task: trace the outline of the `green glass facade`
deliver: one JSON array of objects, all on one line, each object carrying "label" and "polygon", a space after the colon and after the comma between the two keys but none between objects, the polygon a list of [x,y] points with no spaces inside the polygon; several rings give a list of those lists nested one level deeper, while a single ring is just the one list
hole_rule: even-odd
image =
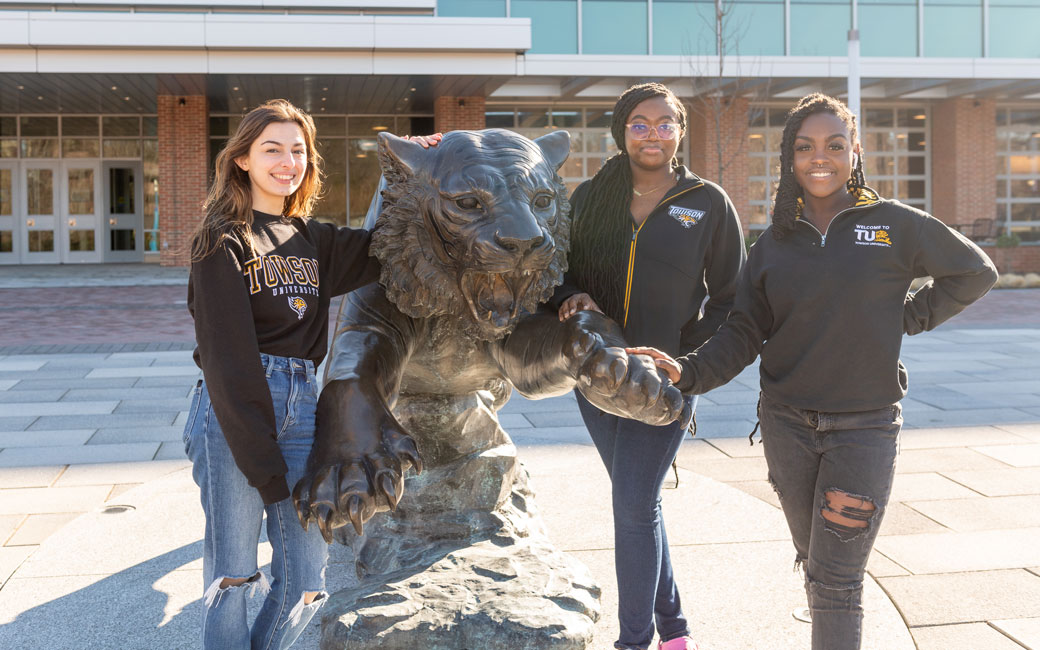
[{"label": "green glass facade", "polygon": [[[717,54],[721,31],[722,50],[728,55],[765,56],[846,56],[847,32],[852,23],[850,0],[790,0],[786,9],[784,0],[722,0],[718,6],[714,0],[479,0],[439,0],[437,12],[439,16],[498,17],[527,17],[532,21],[532,54],[603,54],[692,56]],[[1040,3],[1035,0],[989,0],[987,16],[985,0],[857,0],[861,55],[867,57],[898,57],[975,58],[987,56],[985,28],[988,23],[988,56],[1005,58],[1040,58],[1040,39],[1036,35],[1040,19]]]},{"label": "green glass facade", "polygon": [[923,12],[924,18],[924,55],[931,57],[979,57],[983,54],[982,23],[983,12],[981,0],[924,0]]},{"label": "green glass facade", "polygon": [[627,54],[644,55],[649,53],[647,20],[648,20],[647,0],[582,0],[582,54]]},{"label": "green glass facade", "polygon": [[715,23],[715,4],[710,0],[653,0],[653,53],[660,55],[714,55],[717,50]]},{"label": "green glass facade", "polygon": [[437,12],[439,16],[452,17],[505,17],[507,12],[506,0],[439,0],[437,4]]},{"label": "green glass facade", "polygon": [[1021,58],[1040,58],[1040,38],[1037,33],[1040,28],[1040,4],[1035,0],[989,0],[989,56],[994,57]]},{"label": "green glass facade", "polygon": [[838,0],[791,0],[790,7],[790,54],[798,56],[844,56],[848,50],[847,32],[850,26],[851,16],[850,3]]},{"label": "green glass facade", "polygon": [[730,3],[722,22],[723,53],[730,55],[767,56],[784,54],[784,4],[782,0],[750,0]]},{"label": "green glass facade", "polygon": [[578,33],[577,0],[511,0],[511,17],[530,17],[532,25],[532,53],[551,54],[576,54],[578,50]]}]

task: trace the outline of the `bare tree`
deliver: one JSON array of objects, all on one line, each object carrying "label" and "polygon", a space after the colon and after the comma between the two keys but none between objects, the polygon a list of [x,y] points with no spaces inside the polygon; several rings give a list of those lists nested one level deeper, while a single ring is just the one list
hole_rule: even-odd
[{"label": "bare tree", "polygon": [[[755,81],[747,79],[741,69],[744,58],[738,55],[740,42],[747,33],[747,26],[738,24],[733,18],[735,0],[714,0],[712,15],[704,20],[713,34],[715,55],[689,54],[690,75],[693,91],[692,112],[710,126],[711,138],[704,144],[714,156],[704,155],[714,163],[715,181],[721,184],[726,183],[726,171],[746,152],[748,131],[755,112],[764,112],[764,108],[751,106],[754,99],[768,96],[769,80]],[[735,120],[739,121],[739,129],[726,138],[727,126]],[[736,178],[734,182],[743,182],[745,178]],[[750,107],[745,115],[745,105]]]}]

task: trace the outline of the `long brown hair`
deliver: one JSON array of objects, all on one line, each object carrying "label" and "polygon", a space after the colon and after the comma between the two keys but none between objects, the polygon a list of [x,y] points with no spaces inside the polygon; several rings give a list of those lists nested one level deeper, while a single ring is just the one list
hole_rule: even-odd
[{"label": "long brown hair", "polygon": [[205,216],[193,235],[191,246],[191,262],[204,259],[214,251],[223,237],[234,233],[243,238],[246,245],[252,248],[252,225],[253,221],[251,187],[248,173],[239,167],[236,160],[248,155],[252,144],[269,124],[277,122],[294,122],[300,127],[305,141],[307,164],[300,187],[284,199],[282,216],[298,218],[308,216],[321,195],[323,174],[321,169],[322,159],[316,148],[316,131],[312,117],[285,99],[272,99],[257,107],[243,117],[236,130],[216,158],[214,180],[203,207]]}]

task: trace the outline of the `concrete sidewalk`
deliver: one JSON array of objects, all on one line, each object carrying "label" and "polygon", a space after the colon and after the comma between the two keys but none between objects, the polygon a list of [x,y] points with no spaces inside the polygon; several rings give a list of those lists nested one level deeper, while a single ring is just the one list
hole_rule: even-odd
[{"label": "concrete sidewalk", "polygon": [[[194,648],[201,596],[201,512],[181,443],[182,423],[198,370],[191,362],[190,337],[170,338],[183,330],[183,305],[161,303],[183,299],[183,276],[137,264],[132,268],[63,267],[3,275],[0,299],[17,297],[19,308],[38,314],[58,310],[47,298],[73,285],[91,287],[90,303],[117,316],[129,281],[172,291],[154,294],[146,323],[111,321],[108,329],[62,329],[62,318],[49,328],[50,354],[39,354],[40,338],[6,342],[0,353],[0,638],[1,648]],[[869,569],[865,649],[1040,649],[1040,317],[1040,290],[993,293],[945,329],[905,340],[903,359],[912,374],[895,489]],[[808,627],[789,615],[804,599],[784,519],[767,481],[761,445],[748,446],[746,435],[753,426],[758,369],[750,368],[735,381],[700,400],[698,440],[688,440],[679,453],[680,485],[663,492],[665,516],[686,610],[705,650],[808,648]],[[605,591],[594,649],[610,649],[617,626],[608,481],[570,396],[531,403],[515,396],[499,416],[518,444],[554,542],[586,563]],[[346,550],[336,549],[329,587],[344,587],[350,575]],[[313,624],[297,648],[317,648],[318,628]],[[128,339],[146,349],[126,350]],[[174,333],[149,340],[149,332]]]}]

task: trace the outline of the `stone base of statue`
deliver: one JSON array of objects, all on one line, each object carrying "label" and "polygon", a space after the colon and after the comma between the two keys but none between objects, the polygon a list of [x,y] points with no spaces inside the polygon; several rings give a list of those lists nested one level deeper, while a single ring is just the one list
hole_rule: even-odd
[{"label": "stone base of statue", "polygon": [[365,536],[357,537],[349,526],[336,531],[340,541],[353,545],[360,581],[357,586],[334,594],[322,611],[322,650],[427,648],[445,650],[581,650],[589,645],[599,612],[599,590],[584,565],[555,548],[548,539],[528,487],[527,472],[518,461],[515,448],[494,414],[509,394],[501,382],[477,393],[461,396],[401,395],[393,412],[420,442],[426,470],[406,481],[405,495],[395,512],[376,515],[365,527]]}]

